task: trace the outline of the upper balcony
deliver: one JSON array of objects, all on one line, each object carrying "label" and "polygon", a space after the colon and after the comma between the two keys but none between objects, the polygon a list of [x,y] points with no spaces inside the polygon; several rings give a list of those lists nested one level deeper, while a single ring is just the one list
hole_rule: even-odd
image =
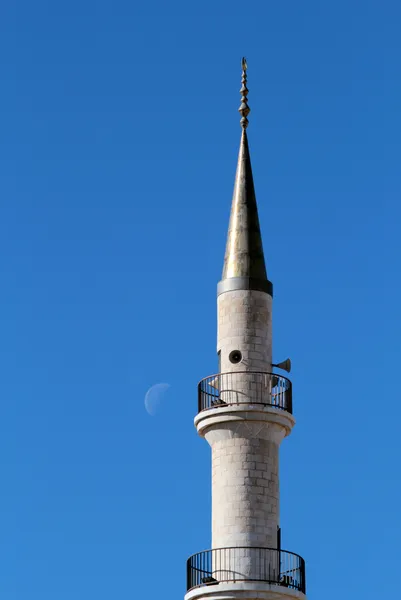
[{"label": "upper balcony", "polygon": [[198,385],[198,412],[221,407],[259,405],[276,409],[292,414],[292,385],[290,380],[278,374],[265,372],[236,371],[228,373],[221,373],[209,376],[201,380]]},{"label": "upper balcony", "polygon": [[296,554],[279,549],[251,547],[231,547],[214,549],[201,552],[190,557],[187,562],[187,591],[210,586],[224,585],[225,588],[234,584],[251,582],[260,583],[296,591],[306,594],[305,573],[305,562],[303,558]]}]

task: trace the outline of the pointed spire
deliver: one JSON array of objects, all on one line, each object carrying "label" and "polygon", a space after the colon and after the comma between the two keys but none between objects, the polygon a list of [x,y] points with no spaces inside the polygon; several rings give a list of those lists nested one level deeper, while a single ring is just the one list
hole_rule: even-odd
[{"label": "pointed spire", "polygon": [[248,66],[244,57],[242,63],[242,73],[241,104],[240,108],[242,132],[234,188],[222,279],[218,287],[218,294],[235,289],[256,289],[272,294],[272,285],[267,277],[258,214],[246,128],[248,124],[247,116],[250,111],[247,98],[248,90],[246,85],[247,81],[246,71]]}]

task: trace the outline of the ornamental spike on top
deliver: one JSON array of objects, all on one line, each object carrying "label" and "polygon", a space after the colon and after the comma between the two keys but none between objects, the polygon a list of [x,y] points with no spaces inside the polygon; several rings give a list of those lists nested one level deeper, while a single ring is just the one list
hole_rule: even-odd
[{"label": "ornamental spike on top", "polygon": [[242,116],[240,123],[243,129],[247,128],[249,122],[247,118],[248,114],[250,113],[250,109],[248,105],[248,101],[247,96],[249,91],[247,87],[247,62],[245,56],[242,59],[242,86],[240,91],[241,95],[241,104],[238,110]]}]

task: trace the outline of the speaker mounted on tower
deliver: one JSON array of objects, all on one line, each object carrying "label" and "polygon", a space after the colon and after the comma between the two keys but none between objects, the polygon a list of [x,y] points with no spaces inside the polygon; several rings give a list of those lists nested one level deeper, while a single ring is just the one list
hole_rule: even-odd
[{"label": "speaker mounted on tower", "polygon": [[276,364],[272,364],[272,366],[286,371],[286,372],[290,373],[291,369],[291,361],[288,357],[287,359],[281,362]]}]

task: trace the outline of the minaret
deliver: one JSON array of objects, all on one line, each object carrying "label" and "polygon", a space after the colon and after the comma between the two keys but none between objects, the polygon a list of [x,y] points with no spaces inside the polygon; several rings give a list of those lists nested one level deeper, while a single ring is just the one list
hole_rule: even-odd
[{"label": "minaret", "polygon": [[[202,380],[198,387],[198,413],[194,421],[198,433],[208,441],[212,452],[212,549],[193,555],[187,562],[187,600],[206,598],[210,600],[237,600],[305,598],[305,562],[298,554],[282,550],[279,509],[279,449],[281,441],[290,434],[295,422],[292,412],[292,384],[287,378],[273,372],[272,355],[272,308],[273,286],[267,278],[247,136],[248,114],[247,63],[243,58],[240,114],[242,130],[222,279],[217,288],[218,322],[217,349],[219,359],[219,372]],[[289,360],[276,366],[289,370]]]}]

